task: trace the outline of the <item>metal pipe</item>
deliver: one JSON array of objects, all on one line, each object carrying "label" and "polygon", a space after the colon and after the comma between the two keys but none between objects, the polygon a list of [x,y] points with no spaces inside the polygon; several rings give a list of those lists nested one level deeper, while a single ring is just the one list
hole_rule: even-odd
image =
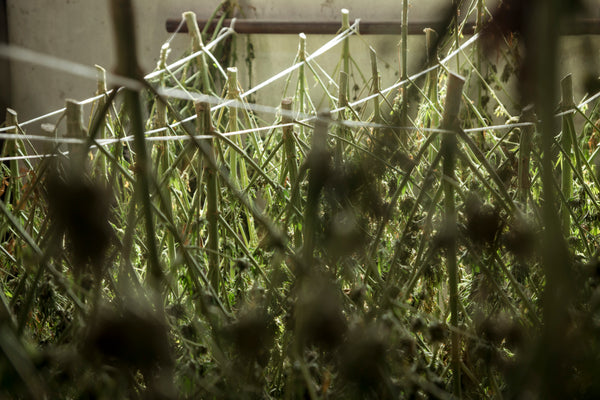
[{"label": "metal pipe", "polygon": [[[301,33],[310,34],[335,34],[340,30],[341,24],[336,21],[289,21],[255,20],[236,19],[234,28],[237,33],[244,34],[297,34]],[[566,23],[562,24],[560,32],[564,35],[600,35],[600,19],[574,19]],[[394,21],[378,21],[374,22],[360,21],[359,30],[362,35],[401,35],[402,22]],[[444,28],[441,22],[410,22],[407,27],[409,35],[417,35],[424,34],[424,28],[431,28],[438,31]],[[181,19],[166,19],[166,32],[175,32],[181,23]],[[473,34],[475,30],[475,22],[466,22],[462,30],[462,34]],[[198,25],[202,31],[208,20],[198,20]],[[178,33],[187,33],[187,26],[183,23]],[[216,21],[212,20],[209,30],[213,31],[216,26]],[[226,19],[223,26],[229,27],[232,19]]]}]

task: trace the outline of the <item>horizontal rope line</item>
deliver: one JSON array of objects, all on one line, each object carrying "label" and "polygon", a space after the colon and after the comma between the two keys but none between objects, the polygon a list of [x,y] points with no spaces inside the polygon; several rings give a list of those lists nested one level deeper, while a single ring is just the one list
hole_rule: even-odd
[{"label": "horizontal rope line", "polygon": [[[0,134],[0,139],[24,140],[35,141],[50,142],[56,144],[87,144],[87,139],[69,138],[56,138],[39,135]],[[278,124],[265,127],[245,129],[231,132],[215,132],[218,134],[226,137],[258,132],[287,127],[295,125],[295,123],[287,123],[283,124]],[[532,123],[513,123],[515,124],[497,125],[489,126],[478,128],[472,128],[464,129],[464,132],[473,132],[489,130],[512,129],[519,127],[530,126],[535,125]],[[169,136],[160,136],[148,137],[145,139],[149,142],[182,141],[192,139],[189,135],[173,135]],[[133,136],[128,136],[122,138],[98,139],[97,143],[102,146],[106,146],[112,144],[130,142],[134,140]],[[420,132],[439,133],[445,133],[453,131],[435,128],[405,127],[394,127],[394,129],[402,129]],[[36,155],[3,157],[0,158],[0,162],[5,161],[44,157],[45,156],[52,156],[55,154],[37,154]],[[216,135],[194,135],[193,139],[210,139],[219,138]],[[96,149],[95,144],[89,149]],[[382,127],[390,127],[385,125],[378,125]],[[63,152],[65,156],[69,152]]]},{"label": "horizontal rope line", "polygon": [[[213,110],[227,106],[267,113],[284,115],[296,119],[302,118],[302,122],[312,121],[317,117],[312,114],[307,114],[282,110],[278,107],[247,103],[201,94],[191,94],[175,88],[158,88],[159,93],[168,97],[190,100],[205,101],[216,105]],[[448,55],[437,64],[411,76],[408,80],[398,82],[376,93],[348,104],[354,107],[404,85],[415,79],[436,69],[453,58],[456,54],[472,44],[480,37],[476,34]],[[335,124],[339,124],[353,128],[384,128],[443,132],[443,130],[428,129],[394,126],[349,120],[331,120]],[[355,32],[360,20],[356,20],[352,26],[339,34],[305,59],[309,61],[326,52]],[[23,54],[46,57],[48,61],[57,61],[61,66],[76,66],[75,70],[88,69],[89,77],[96,78],[96,69],[23,49],[17,48],[17,54]],[[25,135],[1,134],[0,138],[25,140],[53,141],[57,143],[80,143],[72,138],[50,138],[46,136],[32,135]],[[295,64],[244,93],[240,95],[242,99],[299,68],[305,61]],[[202,54],[205,50],[201,50],[170,65],[166,68],[146,75],[145,79],[151,79],[171,68],[175,68]],[[531,123],[521,123],[523,124],[502,125],[465,129],[465,132],[472,132],[505,128],[511,126],[517,127],[531,125]],[[65,107],[55,111],[19,124],[19,126],[25,126],[44,119],[65,112]],[[223,28],[219,37],[203,48],[210,51],[217,43],[233,32],[231,28]],[[88,104],[100,99],[112,91],[95,96],[82,101],[81,104]],[[171,129],[183,123],[192,121],[197,117],[194,115],[170,125]],[[600,97],[600,92],[582,102],[578,108]],[[146,135],[164,132],[169,128],[161,128],[147,131]],[[242,133],[235,132],[226,134],[240,134],[257,131],[257,127],[246,130]],[[15,129],[15,125],[0,129],[0,133]],[[0,44],[0,55],[4,55],[7,46]],[[574,108],[555,114],[561,116],[574,111]],[[132,135],[119,140],[124,141],[131,141]],[[343,110],[343,108],[338,108],[331,111],[333,113]],[[124,78],[113,74],[107,74],[114,78]],[[136,86],[141,84],[134,80]],[[19,53],[22,49],[25,53]],[[42,62],[44,66],[48,62]],[[60,64],[62,60],[65,64]]]}]

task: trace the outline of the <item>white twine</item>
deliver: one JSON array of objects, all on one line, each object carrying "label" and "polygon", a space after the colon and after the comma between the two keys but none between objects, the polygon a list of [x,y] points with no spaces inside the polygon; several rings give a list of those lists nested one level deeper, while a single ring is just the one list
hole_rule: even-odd
[{"label": "white twine", "polygon": [[[191,93],[175,88],[156,88],[160,95],[172,98],[207,102],[214,105],[213,110],[217,110],[225,106],[285,116],[298,120],[302,123],[315,119],[316,115],[283,110],[279,107],[247,103],[238,100],[224,99],[219,97],[196,93]],[[88,66],[68,61],[22,48],[0,44],[0,56],[44,66],[76,75],[96,80],[96,69]],[[306,57],[305,61],[301,61],[282,71],[245,92],[240,94],[241,100],[291,73],[304,64],[327,52],[348,37],[357,32],[360,20],[356,19],[352,26],[341,32],[314,52]],[[400,87],[438,68],[452,59],[458,52],[462,51],[479,39],[479,34],[475,34],[458,48],[450,53],[438,63],[380,91],[350,103],[349,106],[354,107],[369,101]],[[176,68],[205,53],[218,66],[221,73],[226,75],[210,51],[220,42],[234,33],[234,21],[231,26],[223,28],[215,39],[200,50],[169,65],[165,68],[157,70],[145,76],[145,80],[150,80]],[[24,140],[71,144],[82,144],[88,141],[84,139],[68,138],[57,138],[41,135],[27,135],[3,133],[16,128],[16,126],[0,127],[0,139],[11,140]],[[340,124],[353,128],[387,128],[429,132],[445,132],[445,130],[433,128],[403,127],[349,120],[333,120],[332,123]],[[115,84],[138,90],[144,88],[140,82],[108,72],[106,78]],[[488,130],[511,129],[535,125],[529,122],[464,129],[464,132],[476,132]],[[294,125],[289,123],[222,133],[223,136],[232,136],[269,130]],[[197,118],[193,115],[166,127],[145,131],[147,136],[166,131]],[[168,136],[151,136],[146,139],[153,142],[191,139],[189,135],[172,135]],[[21,123],[18,126],[26,126],[64,112],[65,108],[57,110]],[[55,156],[55,154],[36,154],[36,155],[1,157],[0,161],[20,160]],[[134,136],[127,136],[122,138],[102,139],[97,140],[98,144],[104,146],[120,142],[131,142]],[[88,104],[98,100],[112,92],[111,91],[83,100],[81,104]],[[577,107],[582,107],[600,97],[600,92],[580,103]],[[208,135],[197,135],[195,139],[210,139],[215,137]],[[556,114],[557,117],[575,111],[571,109]],[[339,112],[345,108],[341,107],[331,110],[331,113]],[[167,42],[173,39],[175,32]],[[177,29],[181,28],[183,21]]]}]

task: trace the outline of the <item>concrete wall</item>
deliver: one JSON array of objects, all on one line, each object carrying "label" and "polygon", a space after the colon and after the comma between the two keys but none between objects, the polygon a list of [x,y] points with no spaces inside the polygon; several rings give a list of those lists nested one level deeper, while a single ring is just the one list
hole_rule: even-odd
[{"label": "concrete wall", "polygon": [[[108,1],[92,0],[8,0],[9,37],[12,44],[91,66],[99,64],[109,69],[114,65],[112,27],[109,15]],[[84,99],[91,96],[95,89],[95,82],[65,73],[23,62],[12,62],[12,107],[19,112],[21,120],[31,118],[63,106],[66,98]],[[397,0],[381,0],[366,2],[362,0],[315,0],[293,1],[271,0],[240,0],[241,12],[245,18],[285,20],[322,20],[341,21],[340,8],[349,8],[351,21],[358,17],[364,20],[399,20],[401,15],[401,2]],[[139,55],[146,71],[152,70],[156,63],[162,43],[170,37],[164,27],[167,17],[179,17],[183,11],[190,10],[195,11],[199,17],[208,17],[219,4],[220,0],[174,0],[166,1],[134,0],[137,16],[136,28],[138,33]],[[252,42],[256,53],[254,83],[259,82],[278,72],[292,63],[298,47],[298,38],[294,35],[279,36],[253,35],[249,38],[240,35],[237,47],[241,49],[240,60],[240,79],[246,79],[244,68],[244,50],[248,39]],[[397,71],[397,36],[375,37],[370,36],[366,39],[375,47],[382,60],[382,69]],[[435,19],[438,0],[420,0],[411,2],[410,20]],[[362,55],[361,61],[368,72],[368,46],[358,38],[353,38],[352,43],[358,50],[354,53]],[[182,53],[188,44],[188,36],[180,34],[172,43],[173,49],[172,58]],[[315,35],[308,37],[308,50],[313,51],[332,37]],[[339,52],[334,51],[330,61],[336,63]],[[392,72],[385,81],[390,84],[395,78]],[[422,43],[423,37],[415,37],[414,41]],[[280,99],[273,99],[276,105]]]},{"label": "concrete wall", "polygon": [[[7,59],[0,59],[0,122],[4,120],[5,111],[11,98],[11,81],[9,63]],[[4,44],[8,43],[8,29],[6,11],[6,0],[0,0],[0,43]],[[0,149],[2,146],[0,143]]]},{"label": "concrete wall", "polygon": [[[9,39],[12,44],[90,66],[97,64],[109,69],[114,65],[113,48],[113,32],[109,14],[108,1],[88,0],[8,0]],[[22,62],[12,62],[12,106],[19,112],[21,119],[33,117],[63,106],[65,98],[83,99],[91,96],[95,90],[95,82],[69,74]],[[194,8],[201,15],[212,12],[219,0],[191,1],[154,1],[142,0],[135,2],[137,14],[136,28],[138,35],[138,47],[143,67],[150,70],[154,67],[162,43],[169,37],[164,28],[164,22],[167,16],[177,16],[186,10]]]},{"label": "concrete wall", "polygon": [[[99,64],[109,69],[114,65],[113,50],[113,36],[107,0],[7,0],[9,39],[12,44],[91,66]],[[96,82],[28,63],[12,62],[12,107],[18,111],[22,120],[40,115],[63,106],[65,98],[86,99],[94,93]],[[351,21],[358,17],[364,20],[400,20],[402,1],[398,0],[312,0],[294,1],[272,0],[239,0],[242,15],[246,18],[288,20],[320,20],[341,21],[340,8],[349,8]],[[161,46],[170,36],[164,28],[167,17],[179,17],[183,11],[192,10],[201,18],[208,17],[219,4],[220,0],[134,0],[137,16],[138,47],[143,67],[149,72],[155,67]],[[254,84],[264,80],[291,64],[297,51],[298,39],[295,35],[274,36],[262,35],[238,36],[240,77],[243,81],[247,75],[244,69],[244,50],[247,40],[252,41],[256,54],[254,65]],[[383,85],[389,85],[396,79],[398,70],[398,36],[367,36],[366,43],[358,37],[352,37],[353,54],[357,55],[359,64],[368,72],[368,45],[373,45],[380,58],[380,68],[384,74]],[[440,7],[451,0],[411,0],[409,16],[410,21],[439,20]],[[260,93],[257,102],[278,105],[282,94],[280,84],[271,90]],[[179,34],[172,42],[172,57],[180,55],[188,44],[188,36]],[[409,40],[409,54],[420,54],[424,46],[424,36],[412,36]],[[313,51],[332,36],[308,36],[308,52]],[[335,49],[330,55],[319,59],[320,64],[336,65],[340,50]],[[569,66],[571,54],[563,54],[563,63]],[[414,61],[419,57],[414,57],[412,71],[416,73]]]}]

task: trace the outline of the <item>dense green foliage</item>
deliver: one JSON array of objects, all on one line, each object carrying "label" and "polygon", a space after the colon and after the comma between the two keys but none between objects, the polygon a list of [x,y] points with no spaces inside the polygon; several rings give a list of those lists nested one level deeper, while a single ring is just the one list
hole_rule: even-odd
[{"label": "dense green foliage", "polygon": [[[596,168],[598,101],[574,103],[569,78],[563,80],[562,129],[553,139],[552,154],[543,154],[541,129],[534,108],[524,106],[511,89],[520,78],[523,44],[511,37],[495,47],[497,63],[485,60],[480,39],[465,44],[458,25],[431,43],[440,56],[462,47],[425,73],[382,91],[374,51],[370,80],[359,69],[341,36],[341,62],[329,75],[305,52],[305,38],[301,36],[296,70],[289,74],[279,109],[252,105],[238,82],[228,32],[197,32],[190,14],[191,51],[199,54],[167,69],[167,46],[155,73],[147,77],[141,94],[130,89],[107,91],[102,81],[84,129],[82,109],[69,108],[54,129],[76,139],[38,162],[7,160],[3,166],[0,238],[0,393],[13,398],[416,398],[519,398],[524,392],[541,399],[545,386],[559,385],[568,398],[600,397],[598,348],[600,190]],[[550,268],[542,256],[549,243],[544,208],[543,157],[550,157],[561,239],[568,245],[568,263],[558,265],[563,282],[553,286],[564,300],[561,309],[550,309],[544,295]],[[17,139],[7,141],[2,156],[23,156],[33,151]],[[120,59],[118,73],[138,80],[135,60]],[[453,90],[451,69],[466,77],[464,89]],[[336,109],[317,113],[318,92]],[[349,102],[350,91],[374,94],[370,99]],[[14,119],[8,119],[6,132],[27,133]],[[484,12],[483,2],[474,2],[467,15]],[[543,328],[548,326],[561,327],[552,337]],[[223,9],[213,17],[219,19],[232,10]]]}]

